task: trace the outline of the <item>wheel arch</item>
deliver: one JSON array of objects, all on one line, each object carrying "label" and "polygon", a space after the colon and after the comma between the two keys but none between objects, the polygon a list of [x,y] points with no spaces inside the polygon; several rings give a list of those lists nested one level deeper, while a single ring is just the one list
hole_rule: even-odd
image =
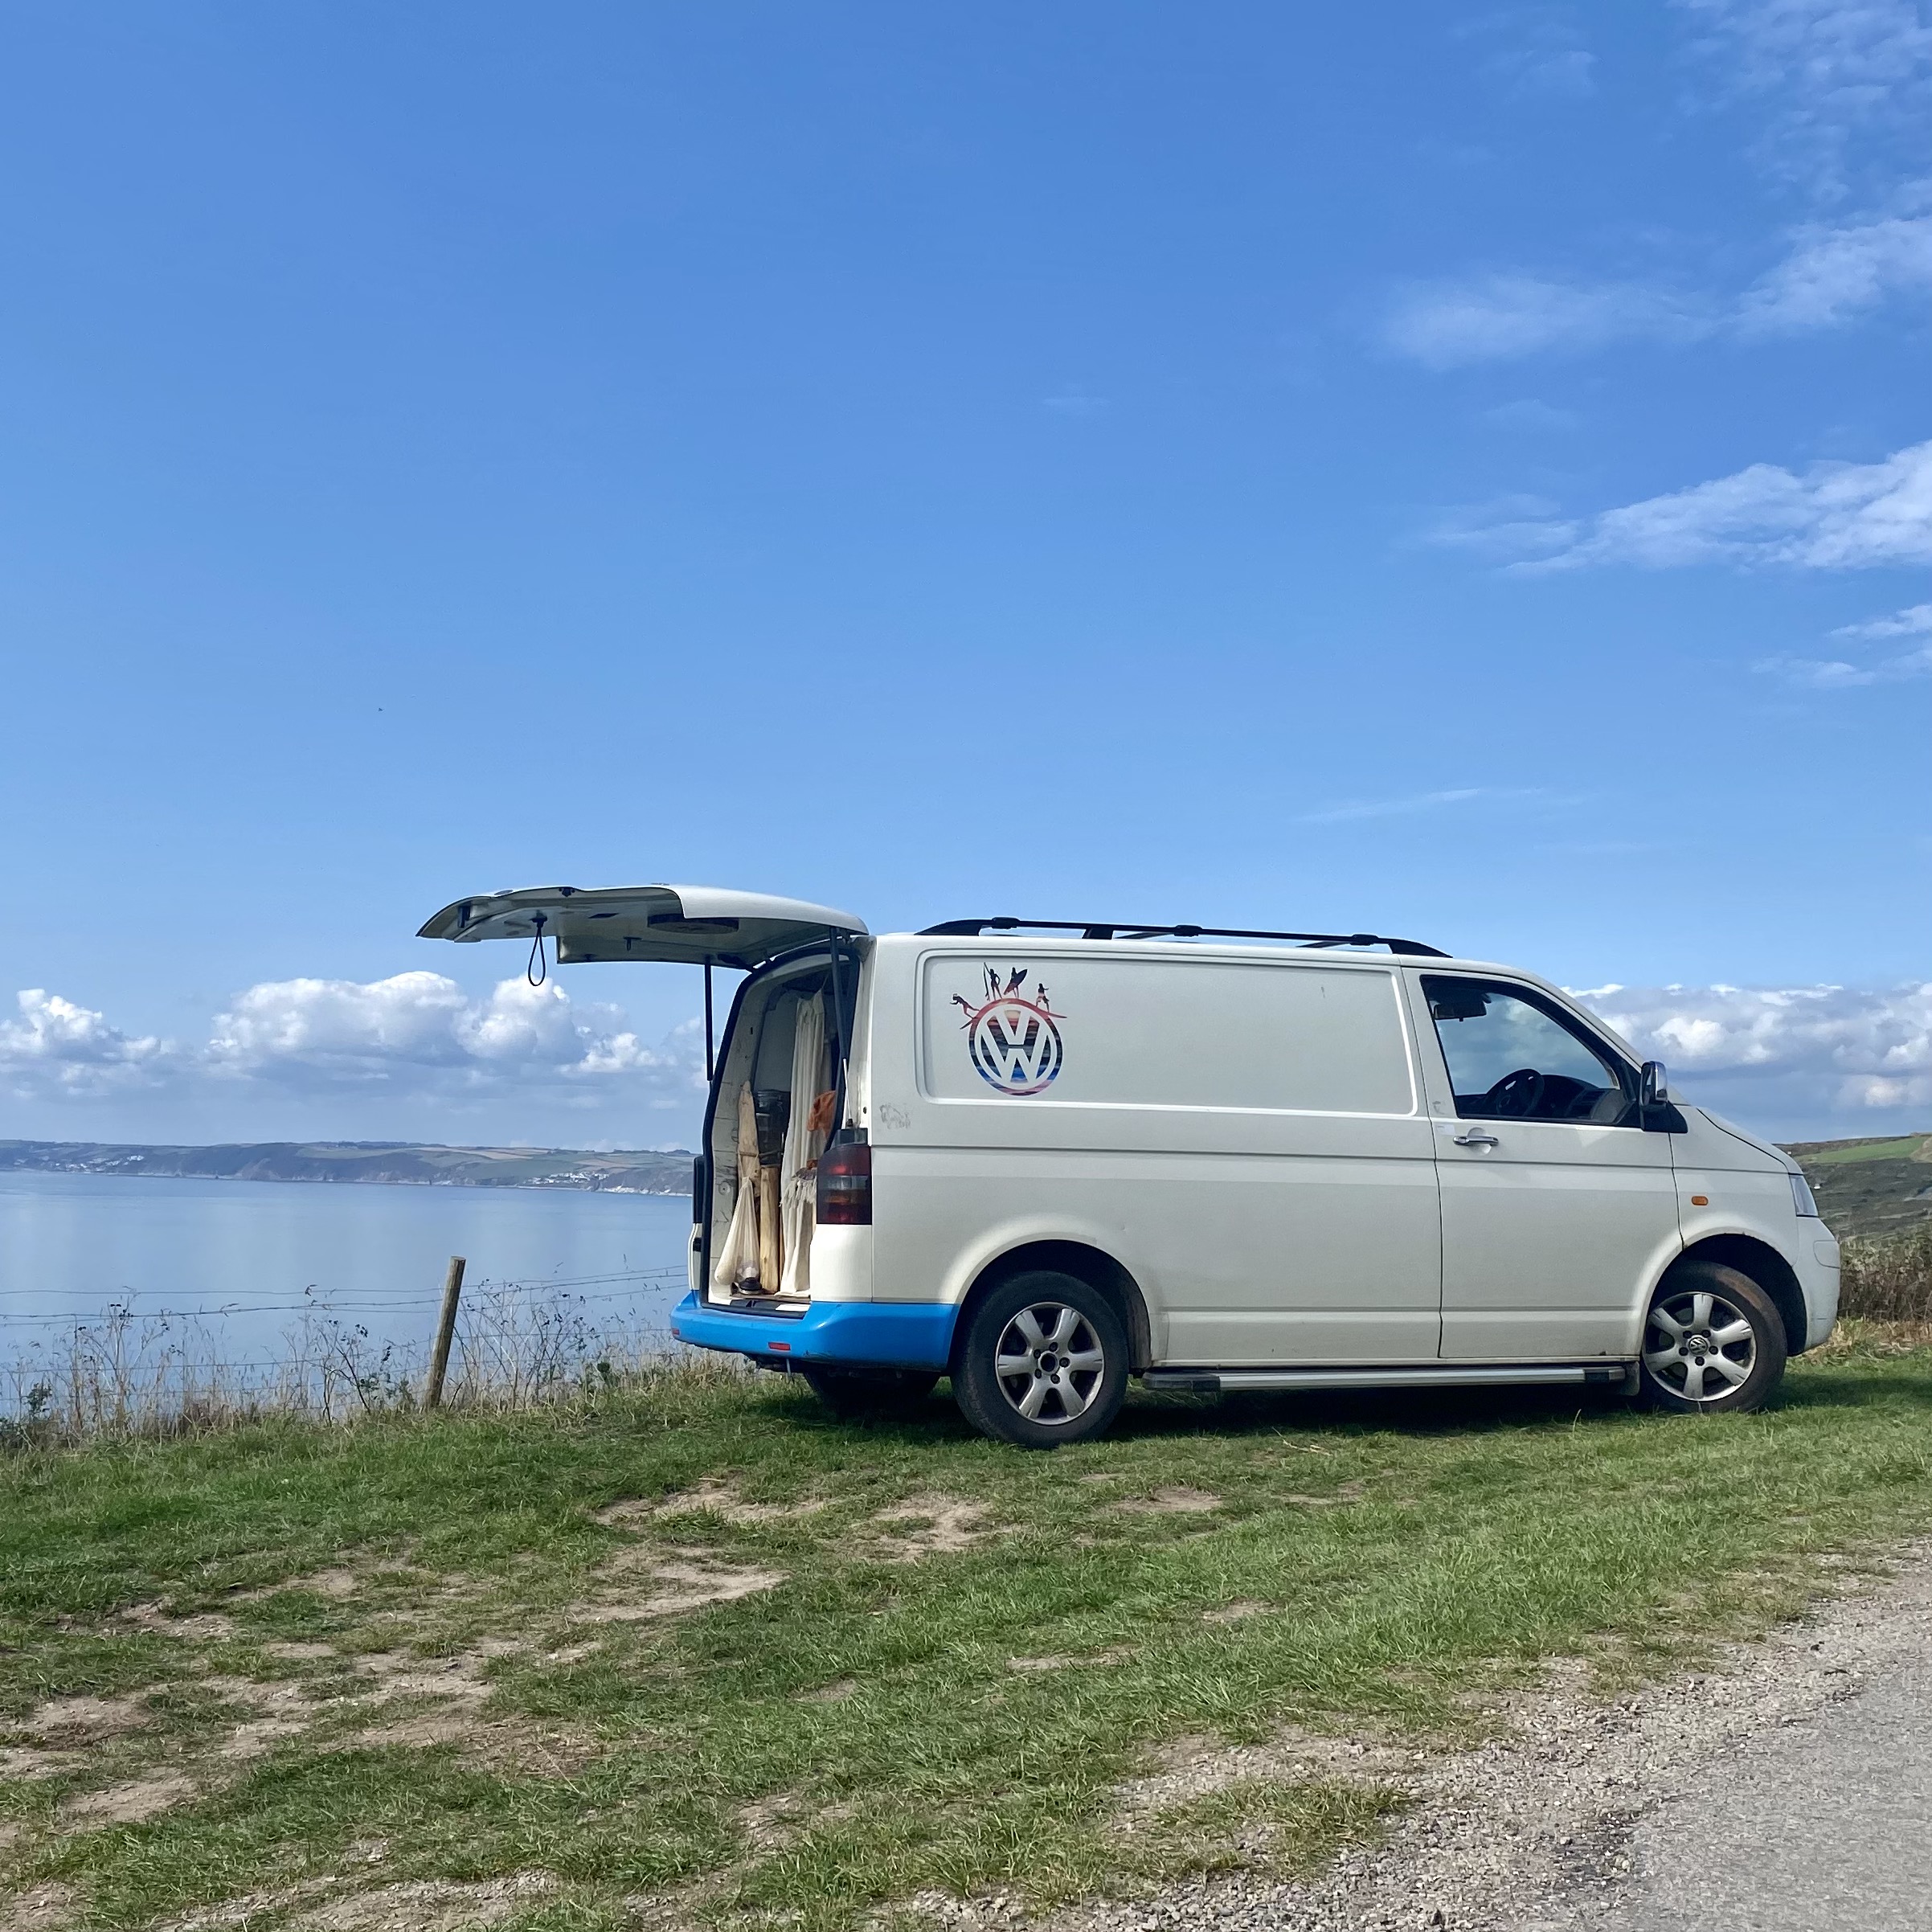
[{"label": "wheel arch", "polygon": [[1151,1324],[1145,1300],[1132,1273],[1112,1255],[1085,1242],[1066,1239],[1042,1239],[1022,1242],[988,1261],[974,1278],[962,1301],[954,1328],[951,1360],[955,1363],[976,1308],[1002,1283],[1017,1275],[1037,1269],[1072,1275],[1107,1296],[1120,1316],[1128,1338],[1130,1373],[1142,1373],[1152,1360]]},{"label": "wheel arch", "polygon": [[1788,1355],[1797,1356],[1807,1348],[1810,1314],[1802,1288],[1790,1262],[1771,1245],[1756,1237],[1736,1232],[1709,1235],[1686,1248],[1664,1274],[1664,1283],[1680,1267],[1692,1262],[1711,1262],[1733,1267],[1755,1281],[1776,1306],[1785,1328]]}]

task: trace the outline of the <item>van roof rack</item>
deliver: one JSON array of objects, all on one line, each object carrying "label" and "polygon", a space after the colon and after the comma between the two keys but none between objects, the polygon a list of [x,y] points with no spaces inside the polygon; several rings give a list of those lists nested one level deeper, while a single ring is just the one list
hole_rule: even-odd
[{"label": "van roof rack", "polygon": [[1307,948],[1384,946],[1394,955],[1439,958],[1453,956],[1442,950],[1414,940],[1361,932],[1345,935],[1209,927],[1193,924],[1160,925],[1119,922],[1038,921],[999,917],[948,921],[922,929],[918,936],[980,936],[986,933],[1021,930],[1071,932],[1089,939],[1175,938],[1221,938],[1294,941]]}]

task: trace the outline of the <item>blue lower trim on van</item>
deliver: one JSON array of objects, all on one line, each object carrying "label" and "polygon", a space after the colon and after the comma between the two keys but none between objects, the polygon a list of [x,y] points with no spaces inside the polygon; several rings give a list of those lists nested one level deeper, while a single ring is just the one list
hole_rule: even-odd
[{"label": "blue lower trim on van", "polygon": [[673,1335],[690,1345],[742,1353],[775,1367],[790,1363],[866,1365],[943,1372],[947,1366],[958,1308],[951,1304],[815,1303],[795,1319],[739,1312],[706,1306],[692,1291],[674,1306],[670,1320]]}]

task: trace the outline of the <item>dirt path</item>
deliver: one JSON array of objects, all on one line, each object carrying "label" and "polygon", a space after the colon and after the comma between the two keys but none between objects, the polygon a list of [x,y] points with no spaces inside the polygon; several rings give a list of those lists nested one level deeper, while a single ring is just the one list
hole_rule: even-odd
[{"label": "dirt path", "polygon": [[1731,1649],[1717,1672],[1693,1671],[1609,1706],[1557,1693],[1525,1700],[1511,1735],[1477,1750],[1394,1773],[1421,1799],[1379,1849],[1352,1854],[1304,1885],[1226,1881],[1184,1885],[1128,1905],[1087,1905],[1055,1921],[1056,1932],[1362,1932],[1439,1927],[1459,1932],[1656,1932],[1723,1922],[1746,1932],[1808,1932],[1835,1923],[1883,1932],[1932,1923],[1932,1545],[1905,1551],[1893,1582],[1835,1602],[1760,1644]]}]

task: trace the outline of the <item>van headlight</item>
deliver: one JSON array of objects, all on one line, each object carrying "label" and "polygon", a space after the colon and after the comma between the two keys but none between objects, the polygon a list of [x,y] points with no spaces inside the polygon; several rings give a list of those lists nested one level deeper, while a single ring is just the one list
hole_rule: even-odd
[{"label": "van headlight", "polygon": [[1807,1179],[1801,1173],[1793,1170],[1789,1174],[1795,1212],[1799,1217],[1818,1218],[1819,1210]]}]

